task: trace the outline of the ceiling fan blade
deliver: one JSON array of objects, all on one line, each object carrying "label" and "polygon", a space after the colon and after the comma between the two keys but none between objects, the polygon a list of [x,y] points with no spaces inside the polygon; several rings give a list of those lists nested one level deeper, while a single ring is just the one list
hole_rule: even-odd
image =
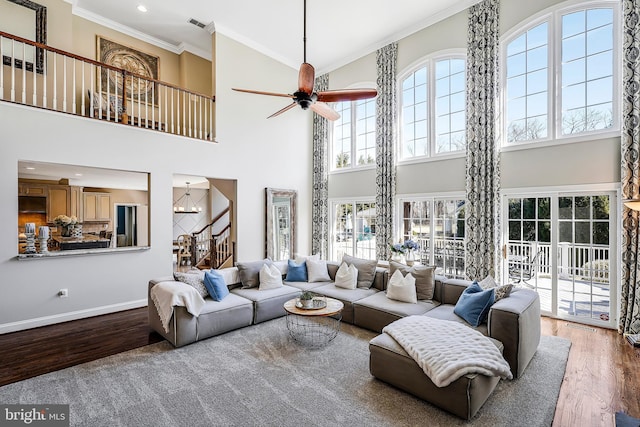
[{"label": "ceiling fan blade", "polygon": [[290,98],[294,98],[294,95],[288,94],[277,93],[261,91],[251,90],[244,89],[232,88],[232,90],[242,92],[254,94],[264,95],[271,96],[285,97]]},{"label": "ceiling fan blade", "polygon": [[341,90],[334,90],[322,91],[317,93],[317,101],[324,102],[332,102],[349,101],[366,99],[373,98],[377,96],[377,89],[343,89]]},{"label": "ceiling fan blade", "polygon": [[269,118],[271,118],[279,115],[295,107],[297,104],[298,103],[294,102],[289,105],[276,112],[268,117]]},{"label": "ceiling fan blade", "polygon": [[301,66],[299,72],[299,80],[298,84],[300,92],[304,92],[308,94],[312,93],[314,85],[315,73],[314,67],[310,64],[305,62]]},{"label": "ceiling fan blade", "polygon": [[310,105],[311,110],[312,110],[323,117],[331,121],[334,121],[341,117],[339,113],[338,113],[331,107],[327,104],[323,102],[317,102]]}]

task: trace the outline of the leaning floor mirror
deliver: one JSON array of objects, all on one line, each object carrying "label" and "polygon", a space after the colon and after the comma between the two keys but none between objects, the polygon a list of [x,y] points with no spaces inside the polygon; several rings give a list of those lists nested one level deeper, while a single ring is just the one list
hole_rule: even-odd
[{"label": "leaning floor mirror", "polygon": [[281,189],[265,188],[266,210],[266,218],[265,222],[266,228],[266,256],[273,260],[285,260],[293,258],[296,248],[296,228],[297,224],[296,215],[297,191],[293,190],[283,190]]}]

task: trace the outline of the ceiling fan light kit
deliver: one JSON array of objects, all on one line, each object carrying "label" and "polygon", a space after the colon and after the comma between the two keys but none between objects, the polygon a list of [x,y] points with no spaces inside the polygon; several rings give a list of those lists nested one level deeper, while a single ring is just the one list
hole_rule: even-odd
[{"label": "ceiling fan light kit", "polygon": [[340,116],[328,103],[333,102],[352,101],[373,98],[377,96],[377,89],[351,89],[331,90],[316,92],[313,91],[315,78],[315,70],[313,66],[306,61],[306,0],[304,0],[304,34],[303,38],[304,52],[304,61],[300,67],[298,81],[298,90],[292,94],[287,94],[244,89],[232,88],[235,91],[269,96],[286,97],[292,99],[292,103],[271,115],[267,118],[275,117],[293,108],[298,105],[304,110],[310,109],[320,115],[331,121],[337,120]]}]

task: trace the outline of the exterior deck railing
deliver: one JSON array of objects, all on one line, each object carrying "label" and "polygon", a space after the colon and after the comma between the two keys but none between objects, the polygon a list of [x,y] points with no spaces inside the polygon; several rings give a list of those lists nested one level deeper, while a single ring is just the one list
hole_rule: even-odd
[{"label": "exterior deck railing", "polygon": [[168,83],[153,79],[0,31],[0,55],[2,66],[0,73],[0,100],[86,117],[120,123],[201,140],[214,141],[214,107],[215,97],[194,92]]}]

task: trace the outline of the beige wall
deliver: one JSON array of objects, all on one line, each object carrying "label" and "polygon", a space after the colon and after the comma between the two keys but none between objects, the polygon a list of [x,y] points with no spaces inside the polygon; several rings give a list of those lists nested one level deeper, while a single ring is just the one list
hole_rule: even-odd
[{"label": "beige wall", "polygon": [[185,51],[179,56],[180,72],[180,87],[182,87],[201,94],[209,96],[213,94],[212,67],[211,61],[206,60],[189,52]]}]

